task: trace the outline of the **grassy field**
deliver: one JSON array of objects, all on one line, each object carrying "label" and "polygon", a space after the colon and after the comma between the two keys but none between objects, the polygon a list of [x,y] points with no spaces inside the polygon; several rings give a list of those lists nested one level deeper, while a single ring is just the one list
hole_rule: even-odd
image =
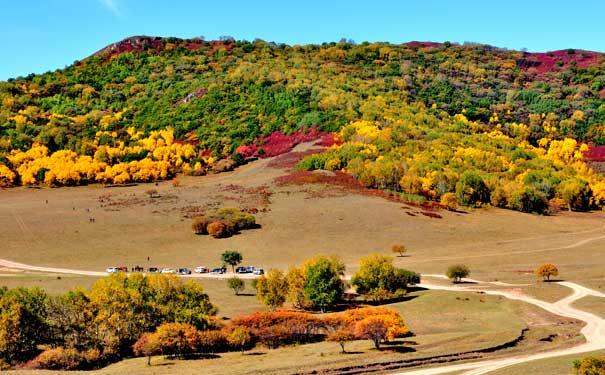
[{"label": "grassy field", "polygon": [[[32,189],[20,188],[1,191],[0,197],[1,257],[29,264],[102,271],[109,265],[187,267],[219,265],[220,253],[229,248],[243,252],[244,263],[268,268],[275,267],[284,269],[317,253],[337,254],[343,258],[350,272],[355,271],[360,257],[373,252],[387,252],[392,244],[403,243],[409,250],[408,256],[396,258],[397,265],[425,273],[443,273],[448,264],[462,262],[469,266],[474,278],[532,285],[527,292],[551,299],[561,296],[550,288],[535,287],[537,281],[531,271],[543,262],[553,262],[559,267],[561,278],[599,289],[605,286],[605,261],[602,252],[603,213],[562,213],[556,216],[539,216],[497,209],[483,209],[464,214],[440,211],[441,219],[435,219],[413,212],[419,209],[373,197],[335,192],[331,186],[276,187],[272,182],[275,177],[285,174],[284,170],[265,167],[266,161],[261,160],[224,175],[182,178],[182,186],[174,188],[170,182],[119,188],[94,186],[54,189]],[[264,207],[268,210],[257,215],[261,229],[245,231],[231,238],[219,240],[192,234],[189,219],[184,217],[194,211],[226,206]],[[271,194],[268,205],[251,189],[264,185]],[[160,192],[161,198],[149,198],[145,192],[152,188]]]},{"label": "grassy field", "polygon": [[588,296],[579,300],[574,303],[574,307],[578,309],[590,312],[602,318],[605,318],[605,299],[597,297],[592,296]]},{"label": "grassy field", "polygon": [[[472,278],[515,284],[492,287],[521,289],[525,293],[551,302],[569,295],[570,289],[553,283],[538,282],[532,270],[544,262],[556,263],[560,271],[559,278],[576,282],[600,290],[605,289],[604,213],[561,213],[554,216],[541,216],[490,208],[461,213],[437,211],[442,218],[429,218],[419,208],[375,197],[351,193],[329,185],[276,186],[273,179],[289,172],[283,169],[267,167],[268,160],[260,160],[226,174],[181,178],[181,186],[175,187],[169,182],[114,188],[95,186],[53,189],[35,189],[19,188],[0,191],[0,258],[35,265],[101,271],[108,266],[133,265],[167,267],[218,266],[222,252],[228,249],[239,250],[244,256],[244,265],[286,269],[318,253],[339,255],[345,261],[348,275],[356,270],[360,257],[375,252],[388,253],[392,244],[402,243],[409,249],[405,257],[395,257],[395,265],[423,273],[444,273],[449,264],[463,263],[469,266]],[[183,373],[195,373],[202,365],[217,374],[239,373],[231,370],[252,368],[269,373],[289,373],[301,363],[307,368],[384,360],[431,353],[444,353],[506,341],[526,326],[532,327],[522,345],[506,352],[567,345],[578,341],[578,324],[562,324],[557,317],[544,318],[545,313],[518,303],[478,295],[430,291],[417,293],[417,298],[391,306],[401,311],[411,329],[418,334],[412,353],[374,352],[367,342],[355,342],[350,349],[358,354],[340,355],[335,345],[326,343],[279,349],[249,356],[232,353],[222,355],[219,360],[178,361],[145,368],[139,359],[126,361],[99,372],[120,372],[128,368],[136,368],[136,373],[168,373],[175,369]],[[190,227],[192,215],[221,207],[258,208],[260,212],[256,216],[261,229],[247,230],[226,240],[194,235]],[[0,270],[0,286],[40,286],[52,293],[60,293],[77,286],[90,287],[95,277]],[[227,318],[264,309],[248,287],[243,296],[235,296],[223,280],[199,280],[219,310],[219,316]],[[578,304],[596,313],[603,310],[603,301],[587,298]],[[156,189],[160,198],[150,198],[145,191]],[[551,334],[557,334],[552,343],[538,340]],[[269,363],[281,363],[282,367],[269,370]]]},{"label": "grassy field", "polygon": [[577,355],[557,357],[545,360],[535,361],[530,362],[498,370],[489,374],[491,375],[515,375],[538,374],[557,374],[564,375],[573,373],[573,361],[590,355],[595,356],[601,356],[605,355],[605,351],[598,351],[596,352],[586,353]]}]

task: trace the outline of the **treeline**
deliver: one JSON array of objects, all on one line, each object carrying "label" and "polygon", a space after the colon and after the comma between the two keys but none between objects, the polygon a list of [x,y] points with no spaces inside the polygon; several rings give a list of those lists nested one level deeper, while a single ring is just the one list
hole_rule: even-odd
[{"label": "treeline", "polygon": [[[445,206],[454,210],[460,205],[476,207],[490,205],[526,212],[549,213],[562,209],[583,210],[602,207],[605,203],[605,179],[588,167],[583,156],[588,146],[571,138],[565,138],[558,128],[554,127],[547,116],[532,117],[535,123],[531,126],[518,123],[501,123],[496,117],[489,123],[473,122],[462,113],[452,116],[436,107],[426,108],[422,105],[409,106],[403,105],[397,108],[390,108],[381,121],[354,121],[344,126],[339,132],[344,144],[335,146],[323,153],[309,156],[299,163],[300,169],[324,169],[351,173],[362,184],[369,187],[405,193],[409,199],[439,200]],[[532,144],[532,126],[541,128],[545,135]]]},{"label": "treeline", "polygon": [[[99,367],[133,354],[132,346],[144,333],[149,332],[166,323],[178,323],[187,324],[200,330],[207,330],[218,324],[214,316],[217,310],[199,284],[192,282],[184,283],[176,276],[133,274],[129,276],[115,274],[95,282],[90,291],[75,289],[61,296],[50,296],[38,288],[0,289],[0,367],[4,368],[31,360],[37,356],[50,362],[57,361],[70,362],[69,366],[56,366],[62,368],[94,368]],[[47,349],[40,354],[40,348]]]},{"label": "treeline", "polygon": [[[0,185],[43,183],[60,185],[93,182],[117,183],[165,178],[177,172],[203,173],[210,163],[207,158],[240,160],[237,148],[257,144],[262,149],[262,137],[280,131],[287,134],[311,128],[334,131],[355,120],[382,121],[385,113],[409,103],[421,103],[453,115],[462,112],[469,121],[481,124],[526,124],[519,131],[525,133],[528,144],[537,146],[540,139],[555,133],[555,139],[570,138],[603,144],[605,137],[602,125],[605,121],[605,74],[602,55],[573,50],[542,57],[480,45],[355,43],[342,42],[319,45],[290,46],[256,40],[252,42],[228,40],[217,42],[194,40],[142,38],[141,43],[107,50],[62,70],[0,82]],[[158,151],[147,143],[160,138],[170,150]],[[28,149],[36,152],[24,158],[44,159],[35,163],[20,163]],[[153,132],[170,129],[172,140]],[[548,60],[557,63],[546,66]]]},{"label": "treeline", "polygon": [[[322,316],[298,311],[281,311],[261,312],[224,322],[215,317],[217,310],[199,284],[192,281],[185,283],[173,275],[144,275],[135,273],[130,275],[115,274],[97,281],[89,291],[77,288],[63,295],[51,296],[38,288],[0,289],[0,369],[17,368],[74,370],[98,368],[127,357],[162,355],[181,358],[202,356],[218,352],[248,350],[259,344],[272,348],[290,344],[300,344],[326,340],[338,342],[343,349],[348,340],[371,339],[377,349],[382,342],[410,334],[398,312],[383,308],[360,308]],[[335,258],[318,257],[309,267],[315,267],[325,261],[335,264]],[[316,280],[330,280],[330,275],[315,271]],[[260,286],[265,281],[259,281],[259,291],[267,292]]]},{"label": "treeline", "polygon": [[[299,267],[293,266],[285,273],[278,269],[270,269],[267,273],[256,280],[255,286],[259,300],[264,304],[274,310],[282,306],[287,302],[297,309],[318,310],[325,311],[336,307],[345,300],[345,292],[349,285],[343,280],[345,265],[337,256],[330,256],[318,255],[307,260]],[[393,264],[393,257],[374,253],[361,259],[359,270],[351,277],[351,286],[355,288],[355,293],[370,301],[382,301],[400,297],[405,295],[410,287],[420,282],[420,275],[414,272],[397,268]],[[353,300],[357,297],[351,293],[348,298]]]}]

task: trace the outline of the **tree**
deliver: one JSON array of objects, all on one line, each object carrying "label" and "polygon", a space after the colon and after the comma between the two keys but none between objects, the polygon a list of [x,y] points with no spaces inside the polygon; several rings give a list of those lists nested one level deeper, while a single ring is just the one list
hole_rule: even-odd
[{"label": "tree", "polygon": [[465,265],[461,264],[457,264],[451,266],[447,269],[446,276],[451,279],[452,279],[454,283],[458,283],[461,282],[462,278],[464,278],[470,275],[470,270]]},{"label": "tree", "polygon": [[605,357],[601,356],[597,357],[593,356],[588,356],[578,360],[573,361],[574,371],[576,375],[605,375]]},{"label": "tree", "polygon": [[405,294],[408,284],[414,284],[420,282],[420,276],[413,272],[401,269],[398,269],[393,266],[393,257],[377,254],[370,254],[360,260],[360,268],[351,278],[352,285],[356,287],[357,292],[370,297],[374,300],[380,300],[395,297]]},{"label": "tree", "polygon": [[274,310],[284,304],[288,291],[288,285],[283,272],[277,269],[269,269],[266,275],[262,275],[258,280],[256,285],[258,297],[262,303]]},{"label": "tree", "polygon": [[293,304],[294,308],[304,309],[308,307],[311,303],[305,295],[304,291],[305,277],[304,273],[302,268],[298,268],[293,266],[288,271],[285,277],[288,285],[288,290],[287,301]]},{"label": "tree", "polygon": [[370,316],[356,323],[355,328],[355,332],[358,337],[372,340],[376,349],[379,349],[381,341],[386,340],[389,325],[388,321],[384,317],[378,316]]},{"label": "tree", "polygon": [[344,266],[341,267],[342,262],[336,260],[338,258],[329,258],[322,256],[318,256],[314,261],[306,267],[305,276],[305,281],[303,289],[306,297],[310,300],[314,307],[319,307],[323,313],[326,308],[336,303],[341,300],[344,293],[344,284],[340,278],[341,272],[344,271]]},{"label": "tree", "polygon": [[135,355],[143,356],[147,356],[147,366],[151,365],[151,358],[153,355],[157,355],[161,354],[161,348],[157,339],[150,334],[144,334],[133,346],[133,351]]},{"label": "tree", "polygon": [[391,251],[394,253],[398,253],[401,258],[403,255],[407,250],[405,246],[400,244],[396,244],[391,247]]},{"label": "tree", "polygon": [[549,281],[551,276],[558,276],[558,271],[557,267],[553,264],[549,263],[545,263],[540,266],[535,272],[538,277],[542,277],[544,281]]},{"label": "tree", "polygon": [[37,345],[46,343],[48,339],[49,328],[46,319],[46,311],[48,303],[48,296],[39,288],[20,288],[13,289],[0,288],[0,359],[10,362],[28,359],[37,352]]},{"label": "tree", "polygon": [[338,330],[330,333],[329,333],[326,340],[330,342],[337,342],[341,347],[342,353],[346,353],[345,348],[346,343],[355,339],[354,333],[348,328],[342,328]]},{"label": "tree", "polygon": [[242,262],[243,258],[241,254],[241,253],[232,250],[228,250],[224,252],[223,252],[221,256],[221,259],[223,263],[231,265],[233,273],[235,273],[234,266]]},{"label": "tree", "polygon": [[227,284],[229,288],[233,289],[235,293],[235,295],[239,295],[239,292],[243,291],[245,288],[245,281],[238,277],[232,277],[227,280]]}]

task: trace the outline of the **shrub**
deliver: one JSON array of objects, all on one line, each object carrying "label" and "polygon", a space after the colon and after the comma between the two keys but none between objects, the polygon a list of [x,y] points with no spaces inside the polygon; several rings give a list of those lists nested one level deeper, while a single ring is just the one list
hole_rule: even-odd
[{"label": "shrub", "polygon": [[200,352],[207,353],[211,353],[224,352],[229,350],[229,344],[225,332],[218,330],[208,330],[199,332],[200,343],[198,349]]},{"label": "shrub", "polygon": [[85,361],[84,356],[74,349],[64,349],[62,346],[57,348],[45,350],[36,357],[27,363],[25,367],[29,369],[38,369],[61,370],[73,370],[80,369]]},{"label": "shrub", "polygon": [[215,238],[220,238],[225,237],[228,232],[226,226],[221,222],[212,222],[207,225],[207,230],[208,234]]},{"label": "shrub", "polygon": [[232,277],[227,280],[227,284],[229,288],[234,290],[235,295],[237,295],[242,291],[245,289],[245,281],[238,277]]},{"label": "shrub", "polygon": [[249,329],[245,327],[240,327],[235,328],[231,331],[227,337],[227,340],[233,349],[238,349],[242,351],[250,349],[254,346],[254,341],[251,333]]},{"label": "shrub", "polygon": [[454,283],[458,283],[461,282],[462,278],[466,277],[470,274],[470,270],[464,265],[460,264],[456,264],[449,267],[446,272],[446,276],[451,279],[452,279]]},{"label": "shrub", "polygon": [[605,357],[602,356],[598,357],[592,356],[588,356],[573,362],[574,370],[575,375],[605,375]]},{"label": "shrub", "polygon": [[458,200],[455,194],[451,192],[447,192],[441,196],[440,202],[442,206],[451,211],[454,211],[458,209]]},{"label": "shrub", "polygon": [[209,222],[208,220],[202,217],[195,217],[193,220],[192,224],[192,228],[195,234],[200,234],[200,235],[204,234],[208,234],[207,229]]}]

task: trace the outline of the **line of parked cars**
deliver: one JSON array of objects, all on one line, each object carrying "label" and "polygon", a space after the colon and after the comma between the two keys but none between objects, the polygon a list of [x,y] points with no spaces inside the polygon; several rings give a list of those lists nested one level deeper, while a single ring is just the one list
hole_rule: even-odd
[{"label": "line of parked cars", "polygon": [[[189,275],[193,272],[187,268],[167,268],[149,267],[146,271],[141,267],[142,272],[153,273],[172,274]],[[210,269],[209,267],[199,266],[194,269],[194,272],[200,274],[205,273],[218,274],[222,274],[226,273],[227,269],[226,267],[218,267]],[[264,275],[264,269],[251,266],[236,267],[236,273],[241,274],[251,273],[257,275]],[[106,270],[107,273],[128,272],[128,267],[123,266],[119,267],[108,267]]]}]

